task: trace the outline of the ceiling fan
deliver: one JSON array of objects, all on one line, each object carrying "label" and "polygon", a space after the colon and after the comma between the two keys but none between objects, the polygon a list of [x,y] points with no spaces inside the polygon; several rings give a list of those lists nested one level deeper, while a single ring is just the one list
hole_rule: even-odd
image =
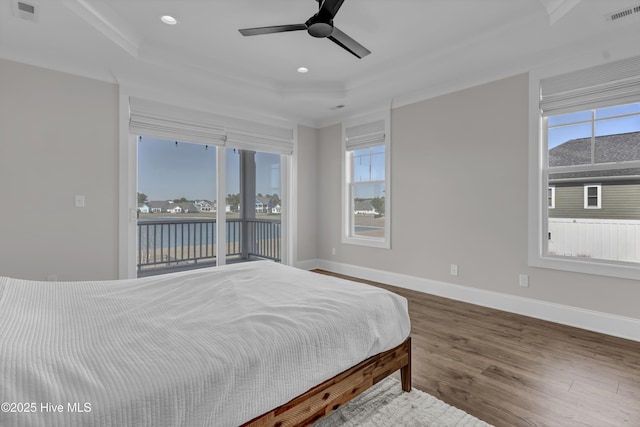
[{"label": "ceiling fan", "polygon": [[316,0],[319,4],[319,11],[304,23],[300,24],[282,25],[240,29],[240,33],[245,36],[249,36],[294,31],[305,30],[312,36],[318,38],[327,38],[337,44],[357,57],[362,58],[371,53],[368,49],[363,46],[333,25],[333,19],[345,0]]}]

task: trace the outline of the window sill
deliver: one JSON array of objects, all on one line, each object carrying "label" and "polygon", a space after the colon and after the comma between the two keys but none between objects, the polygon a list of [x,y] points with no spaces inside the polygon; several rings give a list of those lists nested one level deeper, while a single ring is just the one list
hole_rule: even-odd
[{"label": "window sill", "polygon": [[630,263],[615,263],[604,260],[590,260],[588,261],[569,257],[551,256],[532,256],[529,260],[529,265],[534,267],[558,270],[587,274],[604,276],[635,280],[640,280],[640,266]]},{"label": "window sill", "polygon": [[390,244],[388,240],[376,238],[359,237],[355,237],[343,236],[342,243],[356,245],[361,246],[365,246],[377,248],[390,249]]}]

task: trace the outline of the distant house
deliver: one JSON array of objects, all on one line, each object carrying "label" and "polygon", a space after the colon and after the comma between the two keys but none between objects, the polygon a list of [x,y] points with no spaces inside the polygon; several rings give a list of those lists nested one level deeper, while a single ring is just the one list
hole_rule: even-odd
[{"label": "distant house", "polygon": [[[576,172],[554,173],[549,175],[548,204],[549,218],[587,218],[636,220],[640,219],[640,168],[627,168],[625,169],[610,169]],[[640,132],[595,137],[595,164],[602,164],[633,160],[640,160]],[[591,138],[581,138],[568,141],[549,150],[549,167],[591,164]]]},{"label": "distant house", "polygon": [[281,208],[280,204],[277,204],[277,205],[271,208],[271,213],[274,214],[280,214],[281,212]]},{"label": "distant house", "polygon": [[175,214],[178,213],[182,213],[183,211],[182,206],[178,203],[169,202],[169,206],[166,208],[166,212]]},{"label": "distant house", "polygon": [[165,201],[149,201],[147,204],[149,208],[149,212],[152,213],[159,213],[166,212],[167,207],[169,202]]},{"label": "distant house", "polygon": [[265,207],[266,206],[264,202],[261,200],[260,200],[261,198],[264,199],[264,198],[260,197],[256,197],[256,208],[255,206],[256,213],[264,213]]},{"label": "distant house", "polygon": [[201,211],[195,206],[196,205],[192,202],[184,202],[179,204],[180,208],[182,209],[182,213],[196,213]]},{"label": "distant house", "polygon": [[256,196],[256,213],[273,213],[272,211],[274,207],[278,206],[278,198],[274,196]]},{"label": "distant house", "polygon": [[215,202],[213,203],[210,202],[205,200],[201,200],[199,201],[195,201],[193,204],[194,206],[197,211],[202,212],[208,212],[215,211]]},{"label": "distant house", "polygon": [[355,202],[354,211],[355,215],[372,215],[376,214],[376,212],[370,200],[361,200],[363,201],[359,201]]},{"label": "distant house", "polygon": [[147,214],[148,212],[149,214],[149,206],[143,203],[140,203],[138,206],[138,212]]}]

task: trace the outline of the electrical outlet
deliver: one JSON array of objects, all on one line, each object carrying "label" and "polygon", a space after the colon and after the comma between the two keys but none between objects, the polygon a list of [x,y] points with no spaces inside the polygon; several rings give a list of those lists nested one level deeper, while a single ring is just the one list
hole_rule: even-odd
[{"label": "electrical outlet", "polygon": [[331,252],[334,257],[336,254],[336,249],[335,247],[331,249]]},{"label": "electrical outlet", "polygon": [[450,275],[453,276],[458,276],[459,270],[458,265],[456,264],[451,264],[450,267]]},{"label": "electrical outlet", "polygon": [[528,275],[524,274],[520,274],[519,277],[519,286],[524,287],[529,287],[529,279]]}]

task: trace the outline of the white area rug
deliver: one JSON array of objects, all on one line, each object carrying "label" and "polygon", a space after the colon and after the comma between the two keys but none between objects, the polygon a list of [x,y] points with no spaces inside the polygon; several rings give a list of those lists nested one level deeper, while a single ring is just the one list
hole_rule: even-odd
[{"label": "white area rug", "polygon": [[338,410],[315,424],[314,427],[345,427],[349,426],[368,427],[404,427],[419,426],[448,427],[452,426],[461,427],[491,427],[490,425],[428,394],[414,388],[408,393],[402,391],[400,383],[397,379],[389,377],[365,392]]}]

